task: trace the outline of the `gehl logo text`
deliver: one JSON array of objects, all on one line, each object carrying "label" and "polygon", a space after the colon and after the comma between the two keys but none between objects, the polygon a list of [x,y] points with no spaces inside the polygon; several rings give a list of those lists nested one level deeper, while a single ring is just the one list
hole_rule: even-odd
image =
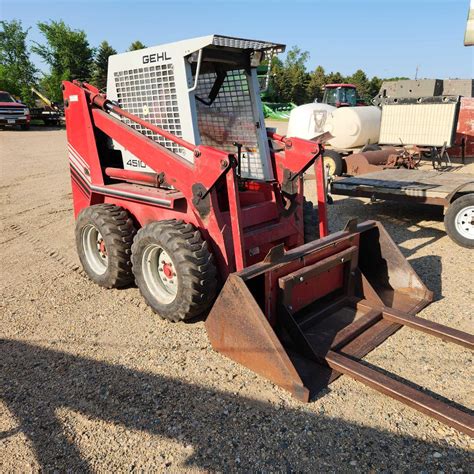
[{"label": "gehl logo text", "polygon": [[163,61],[167,60],[171,60],[171,57],[168,56],[166,51],[161,53],[155,53],[143,56],[142,59],[143,64],[145,64]]}]

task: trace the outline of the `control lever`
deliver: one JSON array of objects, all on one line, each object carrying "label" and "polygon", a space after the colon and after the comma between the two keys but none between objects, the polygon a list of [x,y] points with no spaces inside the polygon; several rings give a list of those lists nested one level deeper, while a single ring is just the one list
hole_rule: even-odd
[{"label": "control lever", "polygon": [[240,178],[241,174],[241,156],[242,144],[237,142],[233,142],[233,146],[237,147],[237,155],[238,161],[237,174]]}]

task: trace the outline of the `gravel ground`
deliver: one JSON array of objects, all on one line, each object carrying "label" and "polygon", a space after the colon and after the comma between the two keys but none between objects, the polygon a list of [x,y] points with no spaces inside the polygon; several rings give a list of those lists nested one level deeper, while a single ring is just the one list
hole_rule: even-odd
[{"label": "gravel ground", "polygon": [[[43,470],[98,471],[166,470],[173,471],[375,471],[466,472],[472,469],[472,439],[342,376],[320,398],[309,404],[301,404],[277,387],[212,351],[202,322],[175,325],[161,320],[143,303],[136,288],[105,290],[91,283],[81,272],[75,250],[71,196],[64,131],[36,128],[28,132],[0,131],[1,161],[1,220],[0,411],[0,472],[19,472]],[[364,200],[340,198],[330,209],[330,228],[337,231],[352,217],[381,219],[419,275],[435,293],[435,302],[419,314],[425,318],[472,331],[473,295],[472,253],[455,245],[443,232],[442,215],[436,208],[385,203],[371,204]],[[466,406],[473,407],[472,356],[465,350],[404,328],[368,356],[366,360]]]}]

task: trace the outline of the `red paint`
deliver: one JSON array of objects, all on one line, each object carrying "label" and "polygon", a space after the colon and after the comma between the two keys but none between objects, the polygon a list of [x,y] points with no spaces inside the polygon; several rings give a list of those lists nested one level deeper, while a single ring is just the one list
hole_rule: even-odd
[{"label": "red paint", "polygon": [[340,84],[327,84],[323,87],[328,88],[340,88],[338,87],[347,88],[351,88],[356,89],[356,86],[353,84],[347,83],[344,83]]},{"label": "red paint", "polygon": [[172,269],[172,265],[168,263],[164,263],[163,266],[163,271],[166,278],[171,279],[174,275],[174,273]]},{"label": "red paint", "polygon": [[[322,145],[297,138],[287,139],[274,133],[273,139],[285,143],[285,151],[271,154],[272,166],[278,179],[272,182],[239,181],[236,175],[237,160],[235,156],[208,146],[194,145],[174,136],[169,138],[194,152],[194,163],[175,154],[108,114],[105,110],[111,110],[168,138],[168,133],[114,106],[95,87],[85,84],[64,82],[65,113],[70,162],[75,216],[86,206],[102,203],[113,203],[128,210],[139,227],[153,221],[168,219],[181,219],[192,224],[200,230],[214,254],[221,278],[224,282],[229,273],[261,261],[272,247],[282,243],[287,250],[303,244],[303,218],[302,214],[303,184],[301,173],[314,163],[322,152]],[[147,174],[109,167],[107,161],[109,153],[102,142],[95,141],[99,130],[119,143],[154,170],[155,174]],[[294,201],[297,205],[293,212],[286,212],[282,191],[284,171],[294,177]],[[323,221],[322,236],[327,233],[324,188],[318,180],[319,216]],[[175,189],[158,188],[158,174]],[[193,186],[200,183],[201,195],[197,194]],[[108,184],[109,177],[123,182]],[[209,210],[200,214],[201,203]],[[321,161],[319,178],[323,171]]]},{"label": "red paint", "polygon": [[474,157],[474,98],[466,97],[462,97],[461,102],[455,140],[456,145],[448,150],[449,155],[455,157],[461,157],[462,150],[460,144],[464,138],[465,144],[465,157]]}]

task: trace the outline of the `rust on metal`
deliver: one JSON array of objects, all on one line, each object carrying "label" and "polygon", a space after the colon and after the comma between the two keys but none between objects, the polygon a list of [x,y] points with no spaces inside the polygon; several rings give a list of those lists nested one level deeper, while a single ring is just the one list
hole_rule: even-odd
[{"label": "rust on metal", "polygon": [[436,323],[422,318],[409,315],[393,310],[383,311],[383,318],[389,321],[403,325],[440,338],[449,342],[452,342],[465,347],[471,350],[474,350],[474,336],[465,332]]},{"label": "rust on metal", "polygon": [[326,356],[326,360],[331,367],[339,372],[346,374],[370,387],[442,422],[470,436],[474,436],[474,416],[439,400],[421,391],[385,375],[346,356],[336,352],[330,351]]},{"label": "rust on metal", "polygon": [[213,348],[290,392],[297,399],[306,402],[338,377],[345,374],[450,426],[472,435],[473,429],[473,414],[445,403],[364,364],[361,359],[404,325],[473,349],[473,339],[471,335],[420,318],[415,315],[432,301],[432,294],[419,278],[383,227],[378,223],[369,221],[358,225],[353,221],[343,231],[288,251],[281,247],[270,252],[265,260],[230,275],[205,323]]},{"label": "rust on metal", "polygon": [[382,168],[387,165],[387,162],[390,156],[398,153],[397,149],[393,147],[389,147],[378,151],[370,151],[351,154],[345,157],[344,160],[346,167],[346,173],[349,175],[358,175],[380,170]]}]

